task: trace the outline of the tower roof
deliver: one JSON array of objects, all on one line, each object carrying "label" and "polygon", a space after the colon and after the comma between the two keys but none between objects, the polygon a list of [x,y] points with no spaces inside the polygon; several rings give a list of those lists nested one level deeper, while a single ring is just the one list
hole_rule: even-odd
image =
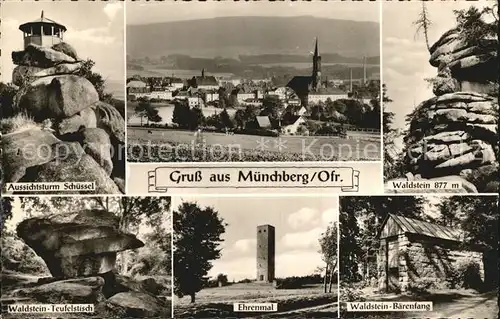
[{"label": "tower roof", "polygon": [[65,26],[52,20],[45,17],[44,18],[44,13],[42,10],[40,18],[30,22],[25,23],[21,25],[20,25],[19,29],[24,32],[29,32],[32,26],[39,25],[46,25],[55,26],[65,31],[67,30]]},{"label": "tower roof", "polygon": [[315,47],[314,56],[317,57],[319,56],[318,43],[318,39],[316,36],[315,41]]}]

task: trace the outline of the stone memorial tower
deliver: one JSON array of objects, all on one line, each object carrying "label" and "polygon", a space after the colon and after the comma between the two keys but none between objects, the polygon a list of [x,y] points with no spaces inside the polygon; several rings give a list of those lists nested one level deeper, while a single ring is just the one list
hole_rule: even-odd
[{"label": "stone memorial tower", "polygon": [[275,229],[273,226],[265,224],[267,225],[261,225],[257,227],[257,281],[262,282],[273,282],[275,278]]}]

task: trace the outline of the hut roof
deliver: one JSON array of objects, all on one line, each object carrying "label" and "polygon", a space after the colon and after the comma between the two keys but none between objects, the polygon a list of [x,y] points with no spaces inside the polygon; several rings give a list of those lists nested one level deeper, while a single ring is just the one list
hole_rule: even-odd
[{"label": "hut roof", "polygon": [[384,238],[384,229],[390,219],[398,226],[401,233],[409,233],[447,240],[454,241],[460,241],[458,231],[450,227],[443,226],[433,223],[427,222],[420,220],[401,216],[397,215],[389,214],[384,221],[380,229],[379,237]]}]

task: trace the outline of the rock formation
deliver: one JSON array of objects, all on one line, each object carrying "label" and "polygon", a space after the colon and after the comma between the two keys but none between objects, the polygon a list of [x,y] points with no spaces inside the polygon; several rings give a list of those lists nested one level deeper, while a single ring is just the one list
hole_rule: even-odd
[{"label": "rock formation", "polygon": [[24,240],[39,256],[43,258],[53,276],[59,278],[72,278],[80,276],[88,276],[102,274],[113,270],[115,265],[116,253],[120,251],[142,247],[144,244],[132,235],[118,230],[118,219],[111,213],[100,210],[86,210],[74,213],[73,212],[28,219],[20,223],[17,228],[18,236]]},{"label": "rock formation", "polygon": [[438,69],[437,77],[432,80],[434,97],[420,103],[411,116],[409,132],[405,140],[408,147],[406,162],[411,166],[410,176],[416,176],[416,179],[428,179],[443,180],[447,178],[467,184],[467,192],[498,192],[498,88],[498,65],[497,54],[498,38],[486,35],[474,41],[468,41],[459,29],[452,29],[444,34],[430,49],[430,64]]},{"label": "rock formation", "polygon": [[16,302],[29,303],[93,303],[97,312],[105,317],[142,317],[147,316],[170,317],[170,308],[169,299],[165,300],[161,296],[170,293],[171,289],[149,277],[145,279],[134,279],[119,275],[115,271],[116,252],[143,247],[143,243],[133,235],[119,230],[119,220],[114,214],[102,210],[84,210],[33,218],[22,221],[17,228],[17,235],[44,260],[53,277],[45,277],[17,287],[2,296],[2,303]]},{"label": "rock formation", "polygon": [[[95,182],[96,190],[92,193],[111,194],[124,193],[124,171],[125,159],[124,148],[125,122],[122,116],[114,106],[99,100],[99,95],[93,84],[79,73],[84,65],[73,48],[68,44],[63,42],[51,47],[46,47],[30,44],[22,51],[12,52],[12,59],[16,66],[13,72],[13,83],[20,88],[15,98],[17,114],[25,114],[39,125],[4,133],[2,140],[2,159],[5,169],[4,182]],[[89,191],[75,191],[75,193],[89,193]]]}]

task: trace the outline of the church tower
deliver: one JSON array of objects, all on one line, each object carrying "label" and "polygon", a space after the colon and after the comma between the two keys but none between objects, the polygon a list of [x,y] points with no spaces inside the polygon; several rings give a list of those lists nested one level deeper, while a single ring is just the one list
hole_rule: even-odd
[{"label": "church tower", "polygon": [[313,90],[317,90],[320,88],[321,82],[321,56],[319,55],[318,44],[318,39],[316,38],[314,55],[313,58],[313,65],[312,82],[312,86]]}]

